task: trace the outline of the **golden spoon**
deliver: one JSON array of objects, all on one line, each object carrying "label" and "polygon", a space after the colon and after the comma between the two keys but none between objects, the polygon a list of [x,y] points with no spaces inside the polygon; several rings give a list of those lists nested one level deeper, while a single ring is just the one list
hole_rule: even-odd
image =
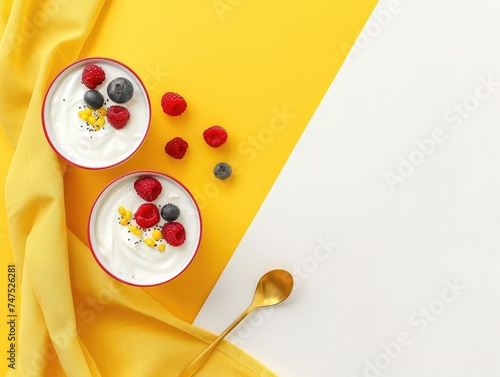
[{"label": "golden spoon", "polygon": [[250,305],[227,329],[204,350],[197,358],[193,360],[183,372],[180,377],[189,377],[193,376],[219,344],[221,340],[243,320],[250,312],[259,307],[271,306],[283,302],[291,293],[293,286],[293,277],[288,271],[282,270],[272,270],[263,275],[260,279],[257,285],[254,296],[253,301]]}]

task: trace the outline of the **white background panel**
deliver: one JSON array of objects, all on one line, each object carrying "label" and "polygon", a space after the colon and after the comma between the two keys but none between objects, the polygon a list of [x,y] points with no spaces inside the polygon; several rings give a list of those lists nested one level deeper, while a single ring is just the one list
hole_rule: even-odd
[{"label": "white background panel", "polygon": [[500,1],[424,0],[416,1],[380,1],[346,61],[322,101],[269,194],[194,323],[219,333],[250,303],[257,280],[267,269],[288,268],[295,276],[296,288],[286,303],[251,314],[228,338],[282,376],[310,377],[491,376],[500,376],[500,197]]}]

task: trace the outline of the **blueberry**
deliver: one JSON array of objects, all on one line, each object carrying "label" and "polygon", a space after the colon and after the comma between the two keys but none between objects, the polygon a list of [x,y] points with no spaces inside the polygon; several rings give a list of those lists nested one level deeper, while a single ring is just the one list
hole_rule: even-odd
[{"label": "blueberry", "polygon": [[91,108],[97,110],[103,107],[104,101],[104,97],[99,91],[93,90],[88,90],[84,95],[84,100],[87,105]]},{"label": "blueberry", "polygon": [[216,178],[223,180],[224,180],[230,177],[232,172],[232,169],[229,164],[228,164],[224,162],[219,162],[214,168],[213,172]]},{"label": "blueberry", "polygon": [[164,220],[169,221],[175,221],[180,215],[180,211],[179,207],[171,203],[168,203],[168,204],[162,207],[161,210],[161,216]]},{"label": "blueberry", "polygon": [[112,80],[109,84],[107,88],[107,94],[111,100],[117,103],[126,103],[132,98],[134,91],[132,83],[127,79],[123,77],[119,77]]}]

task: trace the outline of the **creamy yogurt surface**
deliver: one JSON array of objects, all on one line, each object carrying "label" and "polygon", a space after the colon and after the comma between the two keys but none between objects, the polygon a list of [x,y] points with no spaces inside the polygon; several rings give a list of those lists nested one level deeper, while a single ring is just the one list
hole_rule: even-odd
[{"label": "creamy yogurt surface", "polygon": [[[97,260],[105,270],[119,280],[132,284],[145,286],[159,284],[172,279],[184,270],[192,260],[199,246],[201,235],[201,218],[197,205],[188,191],[176,181],[162,174],[146,172],[137,172],[122,177],[110,184],[99,196],[92,210],[89,221],[89,239],[92,250]],[[143,239],[149,238],[154,228],[144,229],[140,236],[134,234],[129,231],[128,226],[121,225],[118,209],[121,205],[130,210],[133,215],[140,205],[148,202],[138,196],[134,188],[134,183],[139,177],[150,176],[155,178],[162,184],[162,194],[153,202],[158,208],[171,202],[180,208],[180,216],[176,221],[181,223],[184,227],[186,232],[186,241],[181,245],[175,247],[167,244],[164,239],[158,240],[155,246],[147,246]],[[161,218],[156,228],[160,229],[166,221]],[[158,247],[161,243],[166,245],[165,251],[159,251]],[[135,220],[131,219],[130,224],[135,225]]]},{"label": "creamy yogurt surface", "polygon": [[[46,134],[52,146],[64,159],[77,166],[94,169],[110,167],[120,163],[132,156],[141,145],[145,138],[149,129],[151,115],[149,97],[139,78],[125,66],[116,61],[104,59],[85,59],[68,67],[58,75],[49,88],[45,99],[43,111],[43,121]],[[96,64],[104,70],[106,77],[105,81],[96,88],[105,98],[104,108],[108,108],[113,105],[123,106],[129,110],[130,118],[126,126],[122,130],[117,130],[111,126],[107,120],[105,126],[98,131],[93,130],[87,123],[78,116],[78,112],[86,108],[84,95],[89,89],[80,81],[84,67],[89,64]],[[134,90],[134,94],[131,100],[123,104],[117,104],[110,100],[107,94],[107,87],[110,82],[117,77],[124,77],[132,83]]]}]

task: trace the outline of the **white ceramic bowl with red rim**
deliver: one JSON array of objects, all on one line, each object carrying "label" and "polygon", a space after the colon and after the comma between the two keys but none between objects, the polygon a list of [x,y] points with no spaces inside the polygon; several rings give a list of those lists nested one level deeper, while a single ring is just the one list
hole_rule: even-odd
[{"label": "white ceramic bowl with red rim", "polygon": [[[136,286],[152,286],[162,284],[171,280],[180,275],[191,263],[197,252],[201,241],[202,227],[201,215],[197,204],[193,196],[184,185],[172,177],[159,172],[146,170],[128,173],[114,180],[105,187],[98,196],[94,203],[89,216],[87,233],[90,248],[97,262],[109,275],[122,282]],[[136,235],[129,231],[129,226],[137,225],[133,217],[127,226],[120,223],[121,216],[118,211],[121,206],[129,210],[133,215],[141,204],[148,203],[137,194],[134,188],[134,182],[141,177],[155,177],[162,184],[162,191],[158,198],[152,202],[161,210],[162,206],[172,202],[180,208],[180,216],[176,221],[184,226],[186,233],[186,240],[181,246],[169,246],[163,238],[150,247],[146,244],[145,239],[151,238],[153,228],[144,230],[140,235]],[[156,227],[160,230],[166,221],[160,217],[160,221]],[[165,251],[160,251],[160,244],[165,244]]]},{"label": "white ceramic bowl with red rim", "polygon": [[[72,165],[88,169],[103,169],[112,167],[124,162],[134,155],[143,143],[150,128],[151,116],[151,107],[148,92],[138,75],[123,63],[109,58],[97,57],[79,60],[68,66],[57,75],[50,85],[44,98],[42,109],[42,121],[44,132],[49,143],[58,155]],[[129,110],[130,118],[126,126],[120,130],[113,128],[105,117],[106,123],[98,132],[92,126],[80,118],[78,112],[86,108],[84,95],[89,89],[81,81],[83,69],[87,64],[95,64],[104,69],[106,80],[95,88],[105,97],[104,107],[108,108],[113,105],[123,106]],[[124,77],[132,83],[134,90],[134,94],[130,101],[122,104],[114,103],[107,94],[108,84],[117,77]]]}]

